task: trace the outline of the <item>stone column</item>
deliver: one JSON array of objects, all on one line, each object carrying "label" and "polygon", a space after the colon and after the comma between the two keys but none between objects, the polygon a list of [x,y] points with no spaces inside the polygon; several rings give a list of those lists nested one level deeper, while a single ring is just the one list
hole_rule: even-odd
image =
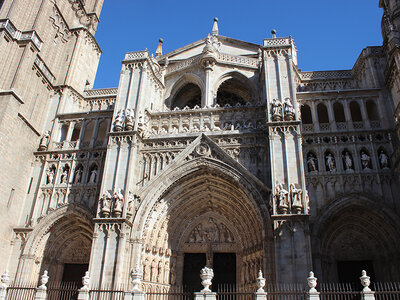
[{"label": "stone column", "polygon": [[96,119],[95,124],[92,135],[90,142],[90,146],[89,147],[93,148],[94,146],[97,135],[98,129],[99,127],[100,119]]},{"label": "stone column", "polygon": [[201,104],[202,107],[210,106],[214,105],[213,100],[213,98],[211,92],[211,78],[210,74],[212,70],[212,64],[211,66],[207,66],[205,69],[205,88],[203,100]]},{"label": "stone column", "polygon": [[328,115],[330,120],[331,131],[336,131],[337,129],[336,121],[335,118],[332,103],[331,99],[327,104],[328,111]]},{"label": "stone column", "polygon": [[361,99],[359,100],[357,100],[357,101],[360,106],[360,107],[362,118],[364,122],[365,126],[367,129],[371,128],[370,121],[366,110],[365,103],[366,102]]},{"label": "stone column", "polygon": [[312,101],[311,104],[311,111],[313,122],[314,127],[314,131],[318,132],[320,130],[319,126],[319,122],[318,115],[316,111],[316,105],[315,101]]}]

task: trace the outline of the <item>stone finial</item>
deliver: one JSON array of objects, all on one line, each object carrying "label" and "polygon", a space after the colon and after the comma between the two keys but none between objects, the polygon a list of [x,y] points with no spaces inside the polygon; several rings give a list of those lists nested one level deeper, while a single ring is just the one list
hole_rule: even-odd
[{"label": "stone finial", "polygon": [[258,290],[257,288],[257,293],[265,293],[264,287],[266,282],[261,270],[259,270],[257,280],[257,284]]},{"label": "stone finial", "polygon": [[41,277],[40,282],[41,285],[38,288],[38,289],[43,290],[47,290],[46,284],[48,283],[49,275],[48,277],[48,272],[46,269]]},{"label": "stone finial", "polygon": [[277,33],[276,29],[273,29],[271,30],[272,38],[276,38],[276,33]]},{"label": "stone finial", "polygon": [[141,287],[141,285],[143,277],[143,273],[140,267],[136,267],[135,269],[131,271],[131,281],[133,285],[132,292],[142,292]]},{"label": "stone finial", "polygon": [[367,274],[365,270],[362,270],[362,276],[360,278],[361,283],[364,288],[363,287],[363,292],[369,292],[372,290],[369,288],[370,282],[370,278]]},{"label": "stone finial", "polygon": [[202,280],[201,284],[202,284],[204,288],[200,291],[203,293],[211,293],[211,289],[209,288],[212,284],[212,279],[214,276],[213,270],[211,268],[205,267],[200,271],[200,277]]},{"label": "stone finial", "polygon": [[6,270],[1,276],[1,286],[2,288],[6,288],[8,285],[8,284],[10,277],[8,273],[8,270]]},{"label": "stone finial", "polygon": [[89,273],[87,270],[85,273],[85,276],[82,277],[82,283],[83,285],[81,289],[83,291],[89,291],[89,287],[90,279]]},{"label": "stone finial", "polygon": [[218,18],[216,17],[215,16],[213,25],[212,30],[212,35],[217,35],[219,34],[218,23]]},{"label": "stone finial", "polygon": [[156,58],[162,55],[162,48],[163,40],[161,37],[159,40],[159,43],[155,53],[155,56]]},{"label": "stone finial", "polygon": [[317,279],[318,278],[314,277],[314,273],[311,271],[310,270],[309,277],[308,276],[307,280],[308,285],[310,288],[309,292],[312,293],[313,293],[317,292],[316,288],[317,284]]}]

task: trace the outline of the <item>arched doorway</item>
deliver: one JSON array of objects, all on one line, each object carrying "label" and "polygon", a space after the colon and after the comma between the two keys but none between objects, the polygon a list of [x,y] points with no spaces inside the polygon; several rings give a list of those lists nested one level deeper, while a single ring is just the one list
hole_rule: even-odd
[{"label": "arched doorway", "polygon": [[389,281],[398,280],[399,254],[399,236],[394,228],[398,228],[391,213],[380,205],[379,207],[367,199],[358,200],[347,198],[329,207],[325,213],[320,216],[314,228],[316,229],[313,235],[314,255],[314,263],[319,265],[322,271],[322,282],[358,282],[362,270],[366,269],[373,281]]},{"label": "arched doorway", "polygon": [[143,249],[141,258],[144,274],[144,283],[156,286],[189,285],[196,289],[200,283],[199,270],[206,265],[215,269],[214,290],[219,283],[229,283],[241,286],[253,286],[259,269],[263,270],[267,278],[271,280],[274,273],[272,235],[272,230],[267,209],[260,205],[266,201],[257,190],[244,177],[240,178],[232,174],[228,175],[221,162],[200,158],[189,162],[180,168],[187,170],[193,170],[183,175],[166,189],[151,206],[146,216],[143,233]]},{"label": "arched doorway", "polygon": [[28,238],[22,253],[16,279],[23,281],[27,281],[31,280],[36,281],[40,274],[47,270],[50,282],[59,282],[64,281],[80,283],[85,271],[87,271],[90,257],[93,232],[93,225],[91,221],[93,217],[85,208],[75,205],[69,205],[57,209],[44,218],[38,223],[33,231]]}]

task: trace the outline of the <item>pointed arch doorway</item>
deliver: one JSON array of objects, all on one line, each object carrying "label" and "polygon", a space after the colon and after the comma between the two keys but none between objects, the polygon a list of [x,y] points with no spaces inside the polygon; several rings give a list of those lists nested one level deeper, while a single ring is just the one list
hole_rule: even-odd
[{"label": "pointed arch doorway", "polygon": [[[243,286],[254,285],[257,272],[261,268],[266,274],[267,278],[271,279],[274,273],[272,260],[273,254],[272,233],[269,225],[269,216],[265,206],[260,206],[266,202],[259,192],[242,174],[238,174],[221,167],[221,162],[200,158],[185,164],[181,167],[192,172],[187,172],[167,188],[156,201],[152,203],[146,217],[143,234],[144,245],[141,257],[144,273],[144,281],[150,284],[173,285],[189,284],[195,286],[200,284],[199,269],[208,264],[214,268],[215,282],[231,283]],[[229,282],[227,273],[224,269],[228,264],[231,268]]]}]

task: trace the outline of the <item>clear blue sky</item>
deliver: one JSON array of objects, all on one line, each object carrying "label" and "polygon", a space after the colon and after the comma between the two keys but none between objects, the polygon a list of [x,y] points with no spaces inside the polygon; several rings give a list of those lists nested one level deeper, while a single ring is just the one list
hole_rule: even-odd
[{"label": "clear blue sky", "polygon": [[140,0],[105,0],[96,37],[103,51],[95,83],[95,88],[117,87],[124,53],[147,49],[154,54],[160,36],[164,39],[163,49],[165,53],[205,37],[211,30],[214,16],[219,18],[219,34],[252,43],[261,44],[263,39],[271,36],[270,29],[276,29],[278,36],[293,36],[298,50],[298,65],[303,71],[345,69],[351,69],[362,49],[367,46],[382,45],[380,26],[383,11],[378,6],[378,0],[254,0],[250,1],[228,0],[205,0],[199,1],[163,0],[146,1]]}]

